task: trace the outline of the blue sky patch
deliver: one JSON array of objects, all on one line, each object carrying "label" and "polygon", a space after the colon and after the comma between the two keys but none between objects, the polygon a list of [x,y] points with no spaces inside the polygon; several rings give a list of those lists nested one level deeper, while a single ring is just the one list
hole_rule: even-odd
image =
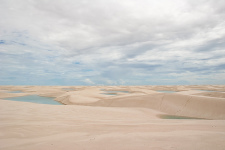
[{"label": "blue sky patch", "polygon": [[4,40],[0,40],[0,44],[5,44],[5,41]]}]

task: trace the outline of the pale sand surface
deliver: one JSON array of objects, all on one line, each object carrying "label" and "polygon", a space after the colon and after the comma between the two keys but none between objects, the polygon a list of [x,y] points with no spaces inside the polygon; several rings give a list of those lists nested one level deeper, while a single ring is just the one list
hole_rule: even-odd
[{"label": "pale sand surface", "polygon": [[[162,150],[188,150],[192,149],[217,150],[224,150],[225,146],[225,100],[224,96],[225,86],[218,85],[200,86],[195,85],[191,86],[90,86],[92,87],[79,86],[0,86],[0,149],[9,150],[42,150],[81,149],[112,150],[116,149],[129,150],[149,149]],[[55,100],[67,105],[50,105],[4,100],[4,98],[31,95],[35,94],[42,96],[55,97]],[[196,119],[162,119],[158,117],[162,114],[202,118],[206,120]],[[108,91],[128,91],[128,93],[116,92],[117,95],[104,95]],[[176,91],[176,93],[160,93],[159,90],[164,91]],[[24,93],[6,93],[9,91],[20,91]]]}]

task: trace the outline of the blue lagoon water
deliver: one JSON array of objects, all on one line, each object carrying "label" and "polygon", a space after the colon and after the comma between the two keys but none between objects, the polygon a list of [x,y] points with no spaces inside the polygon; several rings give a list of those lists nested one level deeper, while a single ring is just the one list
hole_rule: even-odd
[{"label": "blue lagoon water", "polygon": [[7,98],[3,98],[6,100],[18,101],[25,102],[29,102],[43,104],[59,105],[64,105],[62,104],[61,103],[54,100],[52,99],[54,98],[48,97],[44,97],[36,95],[30,95],[28,96],[15,97]]},{"label": "blue lagoon water", "polygon": [[6,93],[24,93],[21,91],[9,91]]},{"label": "blue lagoon water", "polygon": [[118,93],[116,92],[125,93],[129,93],[129,91],[107,91],[105,92],[112,93]]}]

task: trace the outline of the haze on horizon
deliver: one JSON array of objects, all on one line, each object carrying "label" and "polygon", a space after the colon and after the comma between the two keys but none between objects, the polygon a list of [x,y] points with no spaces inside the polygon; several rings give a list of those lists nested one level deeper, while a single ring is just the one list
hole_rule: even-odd
[{"label": "haze on horizon", "polygon": [[225,84],[225,0],[170,0],[144,0],[140,1],[134,0],[94,0],[90,1],[84,0],[22,0],[18,1],[14,0],[0,0],[0,11],[1,15],[0,24],[0,85],[154,85],[199,84]]}]

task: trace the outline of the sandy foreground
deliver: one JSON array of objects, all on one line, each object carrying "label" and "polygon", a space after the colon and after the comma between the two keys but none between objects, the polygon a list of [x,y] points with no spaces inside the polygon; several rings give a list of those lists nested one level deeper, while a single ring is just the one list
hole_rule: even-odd
[{"label": "sandy foreground", "polygon": [[[225,146],[225,86],[219,85],[200,86],[194,85],[192,86],[0,86],[0,150],[59,150],[63,149],[72,150],[83,150],[87,149],[106,150],[138,150],[142,149],[161,150],[224,150]],[[36,95],[50,97],[66,105],[51,105],[12,101],[3,99],[10,97],[26,96],[27,95]],[[191,117],[191,119],[162,119],[169,116],[182,116]],[[162,93],[158,91],[176,91],[176,93]],[[20,91],[23,93],[8,93],[11,91]]]}]

